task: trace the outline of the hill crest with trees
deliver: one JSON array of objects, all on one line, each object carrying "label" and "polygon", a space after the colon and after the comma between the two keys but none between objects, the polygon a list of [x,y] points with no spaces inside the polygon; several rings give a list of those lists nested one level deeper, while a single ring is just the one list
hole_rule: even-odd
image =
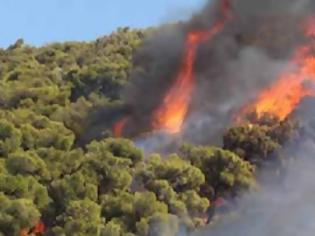
[{"label": "hill crest with trees", "polygon": [[279,154],[282,145],[298,135],[298,126],[293,122],[288,120],[281,122],[266,117],[254,125],[243,124],[227,130],[223,138],[224,147],[199,146],[184,143],[177,153],[165,157],[155,153],[148,157],[130,140],[121,138],[113,138],[110,130],[104,132],[103,136],[82,145],[80,138],[86,130],[90,114],[95,110],[106,107],[117,107],[121,106],[120,91],[130,82],[128,76],[133,64],[132,59],[134,53],[151,31],[135,30],[120,28],[117,32],[92,42],[78,42],[56,43],[37,48],[23,44],[23,40],[19,40],[7,49],[0,49],[0,195],[0,235],[24,236],[28,235],[85,236],[106,236],[139,235],[143,236],[176,235],[180,230],[189,233],[212,222],[216,215],[215,210],[219,208],[218,199],[230,201],[249,191],[255,191],[260,187],[256,177],[263,166],[272,166],[272,172],[276,177],[285,165],[285,158]]}]

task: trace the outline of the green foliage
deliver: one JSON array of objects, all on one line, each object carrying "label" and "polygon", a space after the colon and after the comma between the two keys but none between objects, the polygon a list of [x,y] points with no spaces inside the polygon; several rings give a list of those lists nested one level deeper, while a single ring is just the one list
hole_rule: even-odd
[{"label": "green foliage", "polygon": [[101,236],[119,236],[123,235],[123,231],[121,226],[118,224],[112,221],[111,221],[109,222],[108,222],[102,230],[101,232]]},{"label": "green foliage", "polygon": [[122,29],[118,29],[118,31],[110,36],[97,40],[94,45],[92,45],[84,50],[82,54],[77,57],[78,62],[76,67],[69,71],[68,77],[67,79],[72,82],[73,86],[72,91],[72,100],[84,95],[87,97],[93,92],[105,94],[110,98],[117,99],[119,96],[118,92],[127,81],[128,77],[128,72],[132,65],[131,61],[134,50],[140,45],[145,33],[136,30],[132,31],[127,28]]},{"label": "green foliage", "polygon": [[20,147],[21,143],[21,133],[18,129],[17,130],[13,124],[3,119],[1,119],[0,122],[0,154],[5,156],[9,154],[8,153],[15,151]]},{"label": "green foliage", "polygon": [[51,183],[51,195],[58,208],[56,209],[65,209],[69,205],[71,201],[83,199],[89,199],[93,201],[97,201],[97,186],[89,182],[81,172],[78,172],[72,175],[67,175],[60,179],[56,180]]},{"label": "green foliage", "polygon": [[40,217],[40,212],[32,202],[31,200],[22,198],[18,199],[11,199],[7,197],[2,193],[0,193],[0,235],[6,235],[19,236],[22,229],[26,228],[30,228],[35,225],[38,221]]},{"label": "green foliage", "polygon": [[297,122],[286,120],[280,122],[267,116],[261,119],[263,120],[259,120],[259,124],[253,125],[249,124],[231,128],[226,133],[223,138],[224,144],[224,148],[232,151],[236,153],[241,157],[250,162],[258,167],[264,167],[268,162],[270,167],[271,163],[275,167],[279,167],[283,166],[284,162],[283,158],[279,152],[281,148],[284,144],[288,144],[292,141],[296,140],[299,136],[298,131],[299,126]]},{"label": "green foliage", "polygon": [[257,165],[259,165],[268,158],[280,147],[278,143],[269,136],[269,127],[265,126],[253,125],[245,125],[233,128],[232,128],[225,134],[224,139],[224,148],[232,151],[236,153],[241,157]]},{"label": "green foliage", "polygon": [[[19,40],[7,49],[0,49],[0,208],[0,235],[20,236],[22,231],[25,235],[41,220],[48,226],[45,235],[60,236],[132,236],[137,235],[144,236],[177,235],[180,225],[190,231],[204,224],[209,208],[218,197],[234,197],[255,186],[254,165],[259,167],[268,160],[280,160],[277,150],[296,134],[296,124],[288,121],[282,122],[267,117],[257,125],[245,125],[232,128],[224,135],[224,149],[212,147],[198,147],[190,145],[184,145],[179,153],[163,157],[157,154],[144,158],[144,154],[131,140],[110,138],[107,131],[96,139],[83,144],[80,140],[99,127],[90,130],[90,120],[94,110],[122,108],[121,91],[129,82],[129,74],[133,66],[133,55],[150,31],[121,28],[116,32],[92,42],[78,42],[56,43],[37,48],[25,45],[23,40]],[[107,128],[111,125],[111,117],[99,117]]]},{"label": "green foliage", "polygon": [[23,198],[27,199],[32,200],[35,205],[40,209],[43,209],[47,207],[50,201],[46,187],[39,183],[34,177],[30,176],[27,177],[19,175],[15,176],[6,174],[0,174],[0,191],[6,195],[12,198]]},{"label": "green foliage", "polygon": [[109,139],[104,141],[98,142],[94,141],[87,146],[86,161],[84,168],[85,173],[91,173],[86,175],[92,176],[94,173],[96,184],[100,185],[99,192],[102,193],[106,193],[111,192],[114,190],[122,189],[124,190],[128,189],[132,181],[132,168],[138,161],[142,159],[142,152],[133,145],[130,141],[121,139],[122,140],[118,140]]},{"label": "green foliage", "polygon": [[164,161],[163,162],[159,156],[153,156],[149,159],[148,164],[144,171],[141,173],[143,180],[145,184],[157,179],[162,179],[168,181],[172,187],[174,189],[178,192],[182,192],[186,190],[193,189],[197,190],[204,182],[205,178],[202,172],[197,168],[184,161],[176,155],[173,155]]},{"label": "green foliage", "polygon": [[[159,155],[154,155],[149,158],[146,165],[139,170],[137,176],[138,184],[141,184],[145,188],[155,193],[155,194],[159,200],[167,204],[170,213],[180,216],[184,219],[187,219],[185,223],[192,224],[200,217],[204,214],[209,206],[209,200],[206,198],[202,198],[199,194],[200,187],[205,183],[205,177],[201,170],[191,165],[189,162],[185,161],[176,155],[172,155],[163,161]],[[189,195],[194,196],[196,201],[192,204],[184,197]]]},{"label": "green foliage", "polygon": [[81,166],[83,162],[84,158],[84,154],[82,150],[83,149],[75,149],[75,148],[69,151],[57,150],[59,149],[51,148],[40,148],[36,150],[37,155],[44,161],[49,173],[50,180],[55,180],[59,179],[64,176],[69,175],[76,172]]},{"label": "green foliage", "polygon": [[50,175],[45,162],[34,152],[28,151],[29,152],[21,151],[20,152],[16,152],[9,155],[8,159],[6,161],[6,165],[9,172],[14,175],[20,174],[23,175],[30,175],[35,177],[39,179],[49,179]]},{"label": "green foliage", "polygon": [[109,195],[104,195],[102,198],[102,208],[103,214],[106,219],[110,221],[110,223],[106,225],[106,232],[110,230],[115,230],[116,234],[122,230],[125,232],[133,232],[138,234],[136,235],[148,235],[150,228],[150,221],[155,218],[159,215],[161,216],[168,217],[168,209],[167,205],[159,201],[153,192],[139,192],[134,194],[126,193],[120,193]]},{"label": "green foliage", "polygon": [[253,173],[254,169],[251,164],[241,159],[240,157],[233,153],[219,148],[211,147],[197,147],[189,145],[184,145],[181,149],[182,154],[183,158],[188,160],[195,166],[201,169],[205,176],[207,185],[214,190],[214,196],[209,196],[210,199],[215,198],[221,196],[231,197],[236,195],[240,192],[247,190],[254,186],[255,184]]},{"label": "green foliage", "polygon": [[[19,41],[6,50],[1,50],[0,57],[1,62],[0,77],[0,91],[1,95],[0,104],[0,108],[7,109],[22,108],[33,111],[39,115],[43,115],[55,121],[59,121],[69,128],[78,136],[82,134],[86,119],[92,109],[101,105],[109,105],[107,101],[114,101],[120,98],[120,92],[124,85],[128,84],[128,76],[129,72],[132,68],[132,57],[134,52],[141,44],[147,32],[140,30],[131,30],[127,28],[122,28],[110,35],[89,43],[81,42],[56,43],[39,48],[31,47]],[[31,127],[27,127],[29,131]]]},{"label": "green foliage", "polygon": [[58,220],[63,227],[59,226],[54,229],[55,233],[68,235],[81,236],[96,236],[100,235],[100,233],[102,226],[101,213],[101,209],[99,205],[92,201],[88,200],[81,200],[77,201],[71,201],[63,214],[57,217]]}]

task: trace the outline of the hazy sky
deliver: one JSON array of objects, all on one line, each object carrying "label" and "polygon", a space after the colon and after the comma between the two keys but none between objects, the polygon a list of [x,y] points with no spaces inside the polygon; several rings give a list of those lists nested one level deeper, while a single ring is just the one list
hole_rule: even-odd
[{"label": "hazy sky", "polygon": [[54,41],[77,40],[92,40],[99,36],[109,33],[119,26],[144,27],[157,24],[168,21],[186,18],[203,5],[204,0],[103,0],[0,0],[0,47],[6,47],[15,42],[17,38],[23,38],[28,44],[39,45]]}]

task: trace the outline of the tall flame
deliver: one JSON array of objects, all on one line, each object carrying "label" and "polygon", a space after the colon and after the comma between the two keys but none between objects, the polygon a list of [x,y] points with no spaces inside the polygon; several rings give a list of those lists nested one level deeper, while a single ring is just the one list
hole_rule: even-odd
[{"label": "tall flame", "polygon": [[197,47],[203,42],[210,40],[223,29],[225,23],[229,18],[229,14],[230,4],[228,0],[223,0],[222,5],[223,19],[217,21],[211,29],[206,31],[194,31],[187,34],[185,45],[185,50],[182,62],[179,71],[175,80],[169,91],[168,91],[163,100],[161,105],[154,111],[152,125],[155,130],[163,130],[169,133],[178,133],[181,129],[190,104],[192,92],[195,84],[194,71],[194,64],[196,57]]},{"label": "tall flame", "polygon": [[255,111],[259,119],[265,113],[271,114],[277,117],[281,120],[283,120],[294,111],[301,101],[306,96],[315,96],[315,88],[313,83],[315,83],[315,39],[315,17],[307,20],[305,35],[308,39],[308,42],[297,49],[291,64],[294,68],[281,74],[275,83],[269,88],[261,92],[254,103],[245,108],[243,112]]}]

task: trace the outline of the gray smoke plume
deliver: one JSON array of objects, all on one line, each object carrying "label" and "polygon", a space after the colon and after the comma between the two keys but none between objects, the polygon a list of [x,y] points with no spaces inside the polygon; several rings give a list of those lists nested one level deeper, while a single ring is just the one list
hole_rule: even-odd
[{"label": "gray smoke plume", "polygon": [[[230,0],[233,18],[226,23],[224,30],[210,41],[199,46],[197,58],[195,64],[196,87],[193,94],[188,116],[185,121],[184,130],[181,134],[181,139],[194,143],[218,143],[220,135],[231,122],[233,116],[241,107],[252,99],[264,88],[271,84],[284,69],[290,60],[295,49],[305,40],[301,27],[302,22],[313,9],[315,4],[308,0],[299,1],[285,0]],[[135,56],[135,69],[131,74],[131,84],[124,92],[125,101],[129,105],[131,113],[131,119],[124,135],[135,137],[143,132],[150,131],[153,111],[158,107],[176,76],[184,50],[184,41],[186,33],[195,30],[210,29],[216,21],[222,18],[221,1],[210,1],[205,8],[188,22],[176,24],[162,28],[147,41]]]},{"label": "gray smoke plume", "polygon": [[[210,43],[206,43],[200,46],[196,63],[197,86],[194,92],[193,99],[181,139],[196,143],[208,143],[218,142],[224,129],[229,125],[234,114],[245,104],[254,98],[258,92],[267,87],[277,78],[278,74],[286,68],[296,48],[303,43],[305,39],[301,30],[302,21],[314,12],[315,2],[308,0],[301,1],[277,0],[236,0],[231,1],[235,18],[227,24],[223,32]],[[260,191],[249,194],[238,200],[237,206],[216,225],[212,225],[201,231],[193,234],[193,236],[251,236],[255,235],[260,236],[274,235],[279,236],[309,236],[314,235],[315,227],[315,201],[314,197],[315,191],[314,175],[315,161],[315,141],[314,100],[305,99],[294,115],[305,126],[301,132],[305,134],[298,142],[298,148],[286,147],[285,153],[288,159],[286,173],[281,180],[266,180],[262,182]],[[144,103],[147,110],[143,113],[139,110],[140,117],[148,117],[159,102],[163,93],[171,83],[178,64],[168,64],[168,60],[179,59],[182,51],[170,41],[171,47],[159,48],[159,55],[166,53],[167,57],[161,58],[162,62],[158,60],[154,63],[165,63],[165,70],[158,67],[148,67],[152,77],[143,72],[143,78],[137,76],[137,72],[133,76],[138,81],[136,89],[127,90],[125,94],[132,94],[133,99],[127,101],[137,101],[137,94],[143,91],[150,96]],[[174,34],[183,37],[188,30],[199,28],[207,28],[218,16],[218,2],[211,3],[199,14],[194,17],[189,23],[182,25],[179,31],[171,31],[170,35]],[[148,44],[144,46],[149,54],[156,44]],[[165,73],[162,77],[156,76],[154,70]],[[178,52],[177,57],[170,58],[170,54]],[[160,45],[160,39],[156,38],[154,42]],[[157,90],[149,86],[153,84],[157,86]],[[268,176],[267,170],[263,175]],[[149,59],[146,63],[151,64]]]},{"label": "gray smoke plume", "polygon": [[[189,21],[162,27],[147,40],[134,57],[135,68],[130,75],[130,84],[122,94],[127,107],[122,108],[120,113],[114,112],[117,119],[126,115],[130,117],[124,135],[134,138],[139,146],[153,150],[162,149],[180,141],[185,141],[201,144],[219,143],[223,132],[232,122],[233,117],[241,107],[253,99],[263,89],[268,87],[287,66],[295,49],[305,41],[301,26],[304,20],[315,12],[315,0],[231,0],[233,18],[225,26],[224,30],[211,41],[200,45],[195,65],[196,84],[188,116],[185,122],[183,132],[174,139],[159,133],[141,136],[141,134],[152,131],[150,125],[153,111],[158,107],[176,75],[183,55],[185,35],[192,30],[208,29],[221,17],[219,0],[209,2],[206,7]],[[315,229],[315,184],[314,179],[315,157],[315,142],[314,101],[304,101],[295,113],[296,117],[304,123],[304,137],[299,140],[298,148],[287,147],[286,153],[290,158],[285,175],[281,181],[263,181],[259,192],[251,193],[239,200],[236,208],[219,223],[194,234],[194,236],[212,235],[217,236],[264,236],[271,235],[281,236],[314,235]]]},{"label": "gray smoke plume", "polygon": [[[175,138],[193,143],[204,144],[220,144],[220,137],[225,129],[232,123],[233,118],[240,108],[250,101],[263,89],[268,87],[284,69],[291,59],[295,49],[305,41],[301,26],[306,17],[310,15],[315,8],[315,2],[311,0],[230,0],[232,19],[227,22],[223,30],[210,41],[204,42],[199,46],[195,66],[196,85],[193,93],[188,115],[187,115],[182,132]],[[134,69],[130,73],[130,84],[123,92],[123,98],[125,106],[120,109],[120,114],[115,113],[115,120],[108,114],[107,118],[97,114],[110,113],[106,111],[95,112],[94,117],[102,117],[99,123],[105,123],[110,126],[116,120],[128,115],[129,120],[124,130],[123,136],[138,139],[143,133],[152,132],[151,124],[153,111],[160,105],[163,98],[172,85],[180,66],[184,51],[185,37],[187,33],[196,30],[209,30],[218,20],[222,19],[221,0],[211,0],[202,11],[195,15],[187,22],[183,22],[162,26],[148,39],[144,43],[134,56]],[[154,140],[160,140],[153,138],[150,146],[154,147]],[[92,124],[97,126],[98,121]],[[157,142],[158,147],[162,146]]]},{"label": "gray smoke plume", "polygon": [[315,103],[315,98],[306,97],[302,102],[300,106],[291,117],[294,119],[298,119],[300,124],[299,133],[294,142],[284,145],[282,152],[286,163],[281,175],[276,178],[268,173],[268,169],[265,169],[261,174],[259,191],[250,193],[238,200],[236,206],[217,223],[189,236],[206,236],[210,235],[217,236],[265,236],[269,235],[284,236],[309,236],[314,235],[315,225],[314,219],[315,215],[315,184],[314,180],[315,176],[314,170],[315,166],[315,113],[314,109]]},{"label": "gray smoke plume", "polygon": [[[130,84],[122,94],[126,105],[114,111],[112,117],[108,111],[103,112],[108,118],[110,124],[126,115],[130,117],[124,135],[135,139],[138,146],[151,150],[172,150],[177,143],[183,141],[201,144],[209,144],[220,143],[223,131],[233,123],[232,119],[242,106],[250,102],[263,89],[267,88],[287,66],[296,48],[305,41],[301,26],[304,20],[315,12],[315,0],[231,0],[233,18],[225,26],[224,30],[211,41],[200,45],[195,65],[196,86],[193,93],[189,113],[186,119],[183,132],[174,138],[157,132],[151,133],[151,117],[154,110],[158,107],[176,75],[183,55],[185,35],[192,30],[208,29],[221,17],[219,0],[209,2],[206,7],[189,21],[161,27],[143,45],[134,57],[134,69],[130,75]],[[285,176],[280,181],[262,181],[260,192],[250,193],[239,201],[234,210],[217,224],[194,234],[194,236],[257,236],[300,236],[314,235],[315,229],[315,184],[314,180],[315,158],[315,142],[314,101],[306,99],[294,115],[304,123],[304,137],[299,140],[298,148],[286,147],[286,154],[290,156]],[[106,122],[106,117],[101,116],[101,122]],[[142,135],[148,131],[150,135]],[[263,173],[266,177],[269,173]]]},{"label": "gray smoke plume", "polygon": [[[314,200],[315,189],[314,176],[315,160],[314,156],[315,150],[315,141],[314,137],[307,136],[300,140],[298,149],[289,149],[286,158],[291,158],[287,166],[285,174],[280,181],[273,179],[261,183],[261,187],[260,191],[249,194],[238,201],[237,207],[232,211],[221,219],[218,223],[191,235],[192,236],[206,236],[210,235],[217,236],[250,236],[254,235],[261,236],[273,235],[280,236],[309,236],[314,235],[315,225],[314,221],[315,213],[315,198]],[[262,173],[266,176],[269,173]],[[314,132],[314,130],[308,132]]]}]

